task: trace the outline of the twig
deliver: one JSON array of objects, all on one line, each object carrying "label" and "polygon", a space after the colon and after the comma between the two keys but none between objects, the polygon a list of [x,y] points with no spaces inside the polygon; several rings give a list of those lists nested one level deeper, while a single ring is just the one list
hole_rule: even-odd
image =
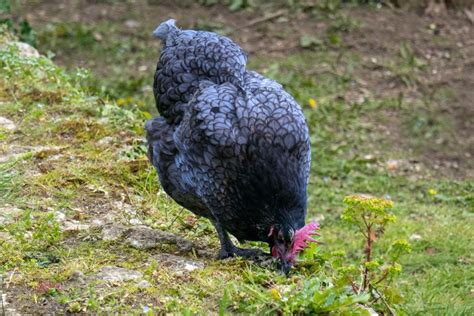
[{"label": "twig", "polygon": [[377,285],[375,284],[378,284],[384,280],[385,280],[388,275],[389,274],[387,270],[386,270],[380,279],[373,283],[373,284]]},{"label": "twig", "polygon": [[16,272],[17,268],[14,268],[14,270],[12,272],[6,285],[6,289],[8,289],[12,281],[13,277]]},{"label": "twig", "polygon": [[[132,203],[131,200],[127,187],[124,185],[122,184],[124,183],[120,183],[120,185],[124,191],[126,195],[126,197],[128,201],[128,203]],[[125,197],[124,200],[125,202]]]},{"label": "twig", "polygon": [[[365,252],[366,250],[366,259],[365,263],[367,263],[371,261],[372,235],[372,229],[371,231],[372,226],[366,222],[365,218],[363,216],[363,219],[367,229],[367,240],[366,247]],[[363,289],[365,290],[368,288],[369,284],[369,269],[366,264],[364,271]]]},{"label": "twig", "polygon": [[174,218],[170,224],[169,224],[168,228],[169,230],[176,221],[179,216],[183,213],[185,209],[183,208],[181,208],[179,212]]},{"label": "twig", "polygon": [[6,294],[3,294],[3,292],[0,292],[0,300],[2,311],[2,316],[6,315],[5,308],[4,297],[6,302]]},{"label": "twig", "polygon": [[372,286],[372,288],[378,295],[381,300],[387,308],[391,316],[396,316],[395,310],[394,312],[392,308],[391,308],[383,296],[378,290],[376,287]]},{"label": "twig", "polygon": [[6,292],[4,295],[3,290],[3,274],[0,274],[0,297],[1,311],[3,316],[7,314],[5,312],[6,296]]},{"label": "twig", "polygon": [[355,293],[359,293],[359,288],[354,281],[350,276],[348,276],[350,283],[351,286],[354,292]]},{"label": "twig", "polygon": [[394,4],[389,1],[386,1],[382,0],[380,3],[383,5],[385,5],[391,9],[394,10],[395,8]]},{"label": "twig", "polygon": [[283,15],[286,13],[286,10],[279,10],[279,11],[263,16],[264,17],[254,19],[250,21],[246,24],[233,30],[233,32],[253,26],[261,23],[267,21],[274,19]]}]

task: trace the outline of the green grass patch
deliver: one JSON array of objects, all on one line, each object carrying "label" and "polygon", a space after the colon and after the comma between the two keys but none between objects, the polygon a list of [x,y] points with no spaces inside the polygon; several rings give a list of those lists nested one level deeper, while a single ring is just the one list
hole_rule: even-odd
[{"label": "green grass patch", "polygon": [[[156,173],[146,160],[142,128],[152,108],[151,93],[140,90],[151,73],[147,72],[131,81],[128,75],[113,83],[116,72],[111,72],[105,80],[105,95],[89,86],[96,80],[83,71],[68,72],[54,65],[48,57],[30,58],[20,56],[13,46],[0,51],[0,96],[2,103],[0,114],[16,122],[20,132],[1,132],[0,138],[7,151],[14,148],[23,154],[0,166],[0,193],[3,201],[20,209],[13,223],[0,224],[0,273],[15,272],[11,287],[32,293],[18,300],[20,305],[33,306],[41,299],[55,302],[59,312],[161,313],[176,312],[185,314],[232,313],[326,313],[367,314],[364,304],[388,314],[388,307],[370,291],[355,292],[347,276],[360,275],[365,240],[354,226],[342,221],[345,196],[356,193],[371,194],[394,202],[393,214],[399,219],[385,228],[373,251],[374,257],[387,258],[396,240],[410,239],[412,251],[396,260],[403,268],[384,293],[385,300],[401,314],[470,314],[473,309],[472,289],[473,235],[474,183],[470,180],[440,179],[423,174],[415,178],[392,172],[383,165],[390,158],[409,155],[401,149],[392,147],[384,135],[378,133],[377,124],[384,123],[383,111],[397,111],[406,121],[407,129],[415,142],[422,142],[427,132],[438,133],[438,129],[418,118],[431,115],[421,102],[411,113],[396,99],[369,99],[357,104],[349,104],[343,97],[356,79],[352,71],[360,62],[360,57],[344,50],[335,52],[324,46],[308,52],[295,54],[284,59],[253,59],[252,67],[282,83],[303,107],[310,128],[313,159],[308,200],[308,218],[318,218],[321,224],[321,245],[306,252],[288,279],[271,269],[237,259],[223,262],[205,258],[205,269],[178,275],[171,269],[152,262],[151,256],[174,249],[164,247],[151,250],[136,250],[118,241],[102,242],[99,230],[68,232],[61,230],[58,210],[68,219],[87,224],[110,213],[117,222],[128,225],[133,218],[150,227],[175,233],[217,253],[218,242],[211,224],[182,209],[164,194],[157,181]],[[99,48],[103,47],[91,27],[75,24],[58,24],[39,31],[39,41],[44,43],[50,34],[56,42],[50,49],[63,50],[85,47],[100,64]],[[92,278],[100,269],[111,265],[141,271],[149,286],[141,289],[135,282],[126,282],[107,287]],[[148,57],[138,43],[107,43],[105,52],[118,50],[121,54]],[[347,20],[333,24],[334,31],[341,32],[353,26]],[[79,269],[87,280],[82,285],[73,277]],[[144,93],[148,96],[143,103],[136,102]],[[405,58],[408,65],[412,57],[406,52]],[[375,159],[364,157],[373,152]],[[449,98],[449,92],[439,97]]]}]

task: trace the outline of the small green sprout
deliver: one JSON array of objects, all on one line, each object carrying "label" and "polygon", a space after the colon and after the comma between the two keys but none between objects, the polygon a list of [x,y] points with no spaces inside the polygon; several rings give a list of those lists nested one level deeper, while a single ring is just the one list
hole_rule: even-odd
[{"label": "small green sprout", "polygon": [[[395,241],[390,247],[386,255],[378,258],[373,258],[374,245],[384,232],[387,225],[396,221],[396,217],[390,211],[394,205],[393,201],[387,199],[374,197],[367,195],[350,195],[345,198],[344,202],[347,206],[342,215],[342,219],[353,225],[355,225],[363,236],[365,241],[364,250],[365,255],[361,265],[361,280],[359,285],[356,281],[356,277],[349,277],[352,287],[356,293],[370,293],[372,305],[380,300],[383,304],[389,314],[393,315],[394,311],[391,305],[399,301],[400,295],[393,295],[396,290],[391,287],[391,281],[402,272],[402,266],[396,262],[402,255],[410,252],[411,248],[407,241],[403,240]],[[395,297],[398,299],[390,300],[391,297]]]}]

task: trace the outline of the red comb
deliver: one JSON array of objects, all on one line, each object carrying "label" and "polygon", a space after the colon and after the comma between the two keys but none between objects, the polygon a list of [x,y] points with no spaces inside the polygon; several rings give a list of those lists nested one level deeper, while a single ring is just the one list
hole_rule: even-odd
[{"label": "red comb", "polygon": [[292,250],[292,254],[296,255],[297,253],[306,248],[310,246],[306,243],[309,242],[318,242],[310,236],[315,235],[319,236],[319,235],[316,231],[319,227],[319,223],[315,222],[310,222],[300,229],[296,231]]}]

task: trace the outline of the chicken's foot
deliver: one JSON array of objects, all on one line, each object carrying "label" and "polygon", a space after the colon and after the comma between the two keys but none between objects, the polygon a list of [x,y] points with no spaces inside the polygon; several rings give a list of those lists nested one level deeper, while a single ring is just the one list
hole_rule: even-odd
[{"label": "chicken's foot", "polygon": [[255,259],[255,260],[259,259],[263,256],[269,256],[261,250],[253,248],[249,249],[243,249],[235,246],[230,239],[228,234],[219,222],[213,222],[217,232],[220,241],[221,247],[218,258],[221,259],[225,259],[231,257],[237,256],[242,257],[248,259]]}]

